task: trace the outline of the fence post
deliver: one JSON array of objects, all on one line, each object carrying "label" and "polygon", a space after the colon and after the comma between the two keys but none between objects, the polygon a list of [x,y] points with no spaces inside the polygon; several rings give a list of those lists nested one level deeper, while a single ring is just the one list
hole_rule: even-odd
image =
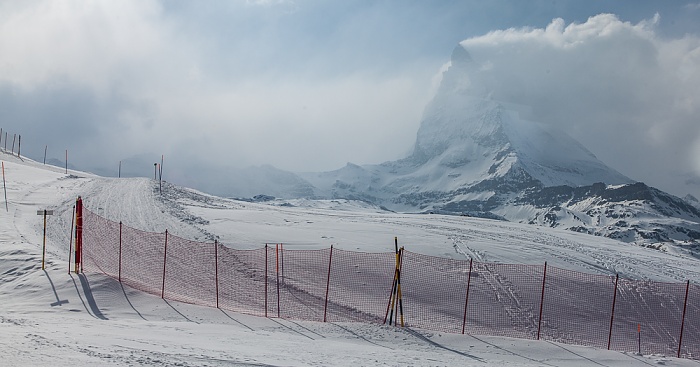
[{"label": "fence post", "polygon": [[678,349],[677,358],[680,358],[682,343],[684,328],[684,322],[686,313],[687,303],[688,298],[690,281],[688,279],[686,286],[685,298],[682,316],[681,326]]},{"label": "fence post", "polygon": [[280,318],[280,289],[279,284],[280,280],[279,265],[280,258],[279,249],[280,245],[278,243],[276,246],[276,279],[277,301],[277,317]]},{"label": "fence post", "polygon": [[83,219],[83,214],[82,216],[83,209],[83,204],[81,196],[78,196],[76,203],[76,215],[75,238],[75,254],[74,258],[75,264],[75,273],[79,273],[82,268],[82,259]]},{"label": "fence post", "polygon": [[72,249],[73,241],[73,230],[75,218],[75,208],[76,210],[75,204],[73,207],[71,224],[70,233],[69,248],[68,269],[68,274],[70,274],[71,269],[70,265],[70,261],[72,253],[73,247]]},{"label": "fence post", "polygon": [[543,306],[545,291],[546,278],[547,270],[547,262],[545,262],[544,267],[541,295],[541,300],[539,314],[538,329],[537,336],[537,340],[540,340],[541,323],[542,319],[543,310]]},{"label": "fence post", "polygon": [[328,269],[327,284],[325,297],[324,314],[323,321],[326,322],[327,320],[327,312],[329,293],[329,289],[331,272],[331,268],[333,249],[333,245],[331,245],[330,249],[329,262]]},{"label": "fence post", "polygon": [[215,251],[215,279],[216,299],[216,308],[219,308],[219,284],[218,263],[218,240],[215,239],[214,247]]},{"label": "fence post", "polygon": [[266,319],[268,316],[268,244],[266,244],[265,247],[265,278],[264,283],[265,281],[264,288],[265,293],[264,298],[264,308],[265,308],[264,312]]},{"label": "fence post", "polygon": [[164,254],[163,267],[162,288],[161,298],[164,299],[164,295],[166,276],[166,267],[167,253],[168,235],[168,231],[166,228],[165,235],[165,241]]},{"label": "fence post", "polygon": [[119,282],[121,282],[122,264],[122,221],[120,221],[119,224],[119,261],[118,278]]},{"label": "fence post", "polygon": [[608,344],[608,348],[606,349],[610,350],[611,344],[612,331],[614,319],[614,315],[616,300],[618,286],[619,274],[616,274],[614,292],[613,302],[612,307],[610,323],[609,333]]},{"label": "fence post", "polygon": [[462,334],[466,333],[465,332],[465,330],[467,315],[467,310],[469,295],[471,276],[472,272],[472,268],[473,258],[470,258],[469,267],[468,279],[466,293],[463,322],[462,330]]}]

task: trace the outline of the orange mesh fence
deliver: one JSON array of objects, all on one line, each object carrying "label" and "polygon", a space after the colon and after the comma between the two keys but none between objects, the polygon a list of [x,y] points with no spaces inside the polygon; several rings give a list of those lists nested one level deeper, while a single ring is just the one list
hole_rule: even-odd
[{"label": "orange mesh fence", "polygon": [[265,291],[266,274],[265,269],[266,262],[265,249],[245,250],[237,250],[218,245],[218,273],[219,307],[227,310],[261,316],[267,316],[265,309],[266,302]]},{"label": "orange mesh fence", "polygon": [[391,253],[362,253],[333,249],[330,276],[327,315],[327,321],[383,322],[390,296],[395,267],[395,255]]},{"label": "orange mesh fence", "polygon": [[536,339],[543,270],[543,266],[533,265],[500,264],[474,263],[470,287],[466,329],[468,333],[515,337]]},{"label": "orange mesh fence", "polygon": [[120,224],[106,219],[85,209],[83,212],[83,227],[89,230],[83,232],[83,241],[89,245],[83,247],[83,263],[87,270],[98,271],[115,278],[119,278],[120,272]]},{"label": "orange mesh fence", "polygon": [[620,278],[612,332],[611,349],[615,350],[636,352],[640,349],[643,354],[657,354],[672,355],[677,353],[680,334],[682,313],[685,301],[686,284],[682,283],[671,284],[646,281],[633,281]]},{"label": "orange mesh fence", "polygon": [[[700,287],[689,283],[666,283],[624,279],[613,276],[586,274],[544,265],[499,264],[443,258],[403,251],[400,270],[401,304],[391,311],[401,312],[406,325],[438,331],[548,340],[625,351],[700,359]],[[255,250],[235,250],[218,243],[202,243],[181,238],[167,233],[150,233],[127,227],[84,209],[83,238],[84,269],[112,276],[132,287],[169,299],[261,316],[316,321],[384,322],[388,313],[394,281],[396,257],[394,253],[361,253],[335,249],[311,250],[290,250],[279,244]]]},{"label": "orange mesh fence", "polygon": [[329,256],[330,250],[299,250],[293,251],[285,250],[280,246],[268,249],[268,261],[272,266],[268,266],[268,316],[306,320],[323,321]]},{"label": "orange mesh fence", "polygon": [[572,344],[581,344],[606,349],[608,344],[610,321],[615,288],[615,276],[587,274],[548,266],[547,271],[540,338],[553,341]]},{"label": "orange mesh fence", "polygon": [[163,297],[174,300],[213,307],[217,306],[216,274],[215,270],[217,261],[214,243],[204,243],[187,240],[168,234],[167,243],[167,250],[165,262],[165,282],[163,290]]},{"label": "orange mesh fence", "polygon": [[681,343],[680,356],[685,358],[700,359],[700,286],[691,284],[688,291],[688,297],[686,305],[686,311],[684,319],[683,337]]},{"label": "orange mesh fence", "polygon": [[469,261],[457,260],[435,257],[404,251],[401,271],[402,303],[404,311],[404,317],[407,325],[448,332],[462,332],[463,319],[469,269]]}]

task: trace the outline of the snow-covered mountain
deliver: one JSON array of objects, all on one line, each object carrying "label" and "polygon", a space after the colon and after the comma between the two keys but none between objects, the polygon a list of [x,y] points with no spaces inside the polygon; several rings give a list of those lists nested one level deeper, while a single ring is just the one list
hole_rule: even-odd
[{"label": "snow-covered mountain", "polygon": [[357,165],[349,163],[343,168],[330,172],[293,174],[268,167],[248,169],[244,175],[260,192],[235,192],[240,196],[263,194],[286,198],[341,198],[367,201],[395,211],[436,212],[492,218],[561,228],[645,244],[663,242],[696,243],[700,238],[700,210],[689,202],[634,181],[604,164],[582,145],[565,133],[547,125],[528,120],[529,108],[491,99],[489,90],[482,89],[484,75],[465,49],[459,44],[452,53],[451,64],[444,73],[441,84],[434,98],[425,109],[412,154],[403,159],[375,165]]}]

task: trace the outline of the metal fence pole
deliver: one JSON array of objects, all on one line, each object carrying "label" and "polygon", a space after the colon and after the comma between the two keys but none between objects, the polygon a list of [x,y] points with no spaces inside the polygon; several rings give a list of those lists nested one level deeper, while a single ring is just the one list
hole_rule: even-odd
[{"label": "metal fence pole", "polygon": [[214,246],[215,258],[215,280],[216,302],[216,308],[219,308],[219,282],[218,261],[218,240],[215,240]]},{"label": "metal fence pole", "polygon": [[684,305],[682,315],[681,326],[678,349],[677,358],[680,358],[682,342],[684,329],[684,324],[686,313],[689,290],[690,281],[688,280],[686,284],[686,288]]},{"label": "metal fence pole", "polygon": [[280,270],[279,265],[280,261],[279,244],[277,244],[276,247],[276,279],[277,301],[277,317],[280,318],[280,283]]},{"label": "metal fence pole", "polygon": [[168,235],[168,231],[166,228],[165,235],[165,241],[164,254],[163,267],[162,288],[161,298],[165,299],[164,298],[164,294],[166,277],[166,267],[167,253]]},{"label": "metal fence pole", "polygon": [[326,322],[327,320],[327,311],[328,305],[329,291],[330,283],[331,269],[332,259],[333,249],[333,245],[331,245],[330,250],[328,269],[327,284],[325,297],[324,314],[323,321]]},{"label": "metal fence pole", "polygon": [[607,349],[610,350],[611,344],[612,332],[614,319],[614,315],[616,300],[618,286],[619,274],[616,274],[614,292],[612,308],[611,312],[610,325],[609,332],[608,345]]},{"label": "metal fence pole", "polygon": [[264,312],[266,319],[268,316],[268,244],[266,244],[265,247],[265,280],[264,289],[265,293],[264,298]]},{"label": "metal fence pole", "polygon": [[466,333],[465,332],[465,330],[467,315],[467,310],[469,295],[470,286],[472,270],[473,259],[471,258],[470,257],[469,267],[468,280],[467,284],[465,302],[464,309],[464,313],[462,329],[462,334]]},{"label": "metal fence pole", "polygon": [[73,247],[73,240],[74,224],[76,216],[75,211],[76,208],[74,204],[73,207],[71,224],[70,233],[69,247],[68,268],[68,274],[70,274],[71,269],[70,265],[70,261],[72,253]]},{"label": "metal fence pole", "polygon": [[122,223],[120,220],[119,225],[119,261],[118,278],[119,282],[121,282],[122,264]]},{"label": "metal fence pole", "polygon": [[547,268],[547,262],[545,262],[543,276],[541,294],[541,299],[539,313],[538,329],[537,336],[537,340],[540,340],[541,323],[542,321],[543,307],[545,291],[546,280]]}]

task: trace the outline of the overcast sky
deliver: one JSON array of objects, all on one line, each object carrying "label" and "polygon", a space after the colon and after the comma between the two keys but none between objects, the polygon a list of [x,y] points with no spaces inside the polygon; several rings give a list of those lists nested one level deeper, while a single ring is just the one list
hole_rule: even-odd
[{"label": "overcast sky", "polygon": [[455,46],[461,42],[484,68],[490,68],[495,97],[532,106],[532,119],[561,126],[606,163],[626,175],[681,196],[689,192],[700,194],[700,33],[700,1],[465,1],[314,1],[292,0],[228,1],[4,1],[0,0],[0,128],[23,136],[22,154],[41,160],[46,144],[51,157],[62,158],[66,148],[75,165],[117,167],[117,161],[142,154],[158,159],[162,153],[172,167],[202,160],[238,167],[266,164],[293,171],[322,171],[340,168],[347,162],[367,164],[402,158],[411,152],[422,113]]}]

